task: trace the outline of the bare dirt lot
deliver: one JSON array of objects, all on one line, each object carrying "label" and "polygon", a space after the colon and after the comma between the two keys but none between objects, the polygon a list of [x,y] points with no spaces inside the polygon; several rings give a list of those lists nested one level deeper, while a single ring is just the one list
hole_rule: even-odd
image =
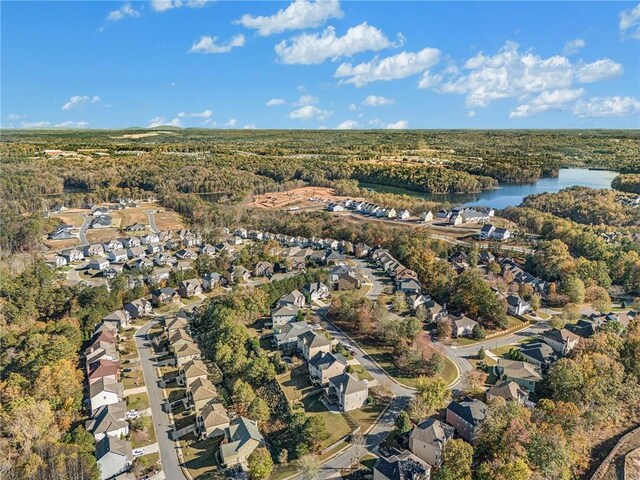
[{"label": "bare dirt lot", "polygon": [[102,229],[90,229],[86,231],[87,240],[91,243],[99,243],[104,242],[121,237],[122,236],[116,228],[106,228]]},{"label": "bare dirt lot", "polygon": [[52,216],[61,220],[63,223],[72,225],[77,228],[78,228],[82,225],[84,220],[81,215],[83,213],[87,213],[89,210],[75,209],[70,209],[63,212],[53,215]]},{"label": "bare dirt lot", "polygon": [[155,214],[155,222],[158,229],[163,230],[176,230],[184,228],[184,223],[179,214],[175,212],[166,210],[163,210],[159,213]]},{"label": "bare dirt lot", "polygon": [[346,200],[351,197],[345,197],[337,196],[332,188],[318,187],[303,187],[283,192],[275,192],[254,196],[248,207],[271,209],[278,209],[296,206],[302,208],[309,208],[323,206],[330,202],[338,202]]},{"label": "bare dirt lot", "polygon": [[81,244],[79,238],[71,238],[73,239],[57,240],[45,240],[45,245],[51,250],[60,250],[77,246]]}]

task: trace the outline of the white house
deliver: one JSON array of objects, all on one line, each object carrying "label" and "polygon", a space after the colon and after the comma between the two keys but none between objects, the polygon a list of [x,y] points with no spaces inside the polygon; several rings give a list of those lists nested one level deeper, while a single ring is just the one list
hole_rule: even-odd
[{"label": "white house", "polygon": [[108,377],[104,377],[89,385],[89,398],[92,412],[96,412],[102,406],[118,403],[124,399],[124,389],[123,384]]},{"label": "white house", "polygon": [[108,257],[111,262],[123,262],[127,260],[128,259],[128,255],[126,250],[122,249],[118,250],[115,250],[108,253]]},{"label": "white house", "polygon": [[410,212],[407,210],[402,210],[397,214],[397,218],[401,220],[405,220],[409,218],[410,216]]},{"label": "white house", "polygon": [[108,259],[97,257],[96,258],[92,258],[89,262],[87,266],[88,269],[101,271],[105,270],[109,267],[110,263]]},{"label": "white house", "polygon": [[111,479],[131,469],[133,458],[131,444],[127,441],[110,436],[106,436],[96,444],[96,459],[100,470],[101,480],[106,480]]},{"label": "white house", "polygon": [[335,377],[329,379],[329,384],[324,393],[330,402],[337,403],[341,410],[346,412],[360,408],[365,404],[368,397],[368,382],[359,380],[354,376],[348,373],[344,373]]}]

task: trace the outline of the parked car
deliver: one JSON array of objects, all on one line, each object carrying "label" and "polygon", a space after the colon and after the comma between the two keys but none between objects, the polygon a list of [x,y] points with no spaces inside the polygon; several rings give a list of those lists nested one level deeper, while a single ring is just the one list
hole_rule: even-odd
[{"label": "parked car", "polygon": [[134,457],[138,457],[144,455],[145,452],[143,448],[133,449],[133,455]]}]

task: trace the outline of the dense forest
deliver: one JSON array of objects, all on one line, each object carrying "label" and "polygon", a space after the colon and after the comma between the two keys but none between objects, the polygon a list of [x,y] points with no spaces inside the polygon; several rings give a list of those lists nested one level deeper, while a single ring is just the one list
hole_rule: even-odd
[{"label": "dense forest", "polygon": [[[613,190],[600,190],[577,186],[555,193],[544,193],[532,195],[525,198],[521,206],[553,214],[583,224],[606,225],[622,227],[629,226],[640,226],[640,208],[624,204],[620,194]],[[625,186],[631,189],[633,184],[628,181]]]},{"label": "dense forest", "polygon": [[612,184],[612,188],[625,192],[631,193],[640,194],[640,174],[620,174],[613,180]]}]

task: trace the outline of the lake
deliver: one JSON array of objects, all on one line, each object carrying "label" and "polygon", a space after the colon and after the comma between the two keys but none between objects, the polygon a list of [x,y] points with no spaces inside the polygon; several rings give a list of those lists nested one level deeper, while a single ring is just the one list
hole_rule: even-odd
[{"label": "lake", "polygon": [[449,202],[456,205],[479,206],[488,206],[498,209],[519,205],[525,196],[547,192],[554,193],[573,186],[584,186],[596,189],[610,189],[612,181],[619,172],[604,170],[591,170],[579,168],[565,168],[559,170],[559,176],[552,178],[543,178],[534,183],[518,184],[501,184],[498,189],[484,191],[477,193],[445,194],[424,194],[419,192],[406,190],[399,188],[360,182],[361,187],[381,192],[405,194],[425,199],[430,201]]}]

